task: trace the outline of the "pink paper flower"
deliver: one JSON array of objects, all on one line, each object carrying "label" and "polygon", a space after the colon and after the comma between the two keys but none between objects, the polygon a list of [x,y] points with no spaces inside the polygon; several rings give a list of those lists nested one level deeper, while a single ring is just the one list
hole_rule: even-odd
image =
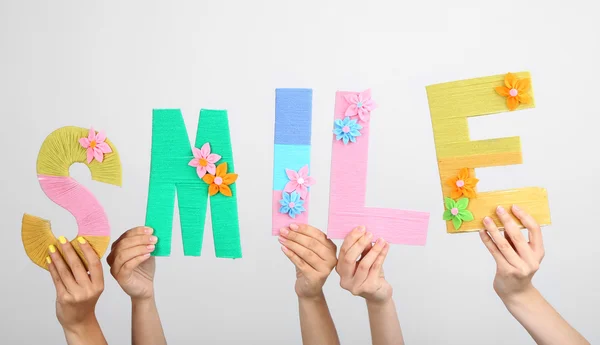
[{"label": "pink paper flower", "polygon": [[284,192],[290,193],[296,191],[300,195],[301,199],[306,199],[308,192],[308,187],[315,184],[316,180],[308,175],[308,165],[306,165],[297,172],[290,169],[286,169],[286,173],[290,181],[285,185]]},{"label": "pink paper flower", "polygon": [[87,149],[87,163],[90,164],[94,158],[99,162],[102,163],[104,158],[104,154],[111,153],[112,151],[111,147],[105,142],[106,138],[104,131],[101,131],[96,134],[93,128],[90,128],[87,138],[80,138],[79,142],[83,148]]},{"label": "pink paper flower", "polygon": [[371,90],[369,89],[357,94],[348,94],[344,96],[345,100],[351,104],[346,111],[345,114],[346,117],[352,117],[358,115],[361,121],[367,123],[370,119],[370,112],[376,108],[376,104],[371,98]]},{"label": "pink paper flower", "polygon": [[215,163],[221,159],[221,155],[211,153],[210,143],[205,143],[201,149],[195,148],[191,149],[193,150],[194,159],[189,162],[189,166],[196,167],[197,169],[197,175],[202,179],[207,172],[213,175],[217,174],[216,173],[216,168]]}]

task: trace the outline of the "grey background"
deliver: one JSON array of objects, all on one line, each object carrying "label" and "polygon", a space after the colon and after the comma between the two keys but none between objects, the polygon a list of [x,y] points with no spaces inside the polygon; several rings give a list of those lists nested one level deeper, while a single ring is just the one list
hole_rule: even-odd
[{"label": "grey background", "polygon": [[[326,228],[332,114],[335,90],[362,90],[370,86],[380,107],[374,114],[369,171],[368,205],[431,211],[427,247],[393,246],[385,266],[408,344],[531,344],[530,338],[506,310],[491,288],[495,265],[476,234],[446,235],[441,216],[442,201],[425,86],[435,83],[523,70],[531,70],[538,108],[471,120],[473,139],[519,135],[522,141],[525,165],[478,170],[483,191],[535,185],[548,188],[554,224],[544,230],[547,256],[534,282],[556,309],[592,342],[599,342],[598,249],[600,234],[596,222],[599,186],[597,118],[599,25],[590,2],[574,0],[563,8],[558,1],[347,1],[65,1],[0,0],[0,149],[0,225],[3,243],[0,252],[0,333],[5,344],[65,343],[54,313],[54,290],[49,275],[28,261],[20,241],[20,217],[26,212],[53,220],[55,235],[75,236],[75,219],[44,196],[36,181],[35,162],[42,140],[55,129],[67,125],[105,129],[123,157],[123,189],[92,182],[86,167],[72,166],[72,175],[92,190],[104,206],[113,227],[113,238],[144,221],[150,156],[152,108],[182,108],[189,133],[193,138],[200,108],[229,110],[239,184],[241,232],[244,256],[242,260],[215,259],[209,229],[201,258],[183,257],[178,222],[174,228],[173,256],[159,259],[156,286],[158,304],[169,341],[174,344],[301,344],[292,267],[270,234],[271,172],[273,144],[274,92],[275,87],[310,87],[314,89],[312,171],[319,184],[313,189],[311,223]],[[370,343],[365,303],[339,288],[339,277],[333,272],[325,290],[343,344]],[[106,289],[96,311],[110,344],[128,344],[130,335],[130,303],[106,270]]]}]

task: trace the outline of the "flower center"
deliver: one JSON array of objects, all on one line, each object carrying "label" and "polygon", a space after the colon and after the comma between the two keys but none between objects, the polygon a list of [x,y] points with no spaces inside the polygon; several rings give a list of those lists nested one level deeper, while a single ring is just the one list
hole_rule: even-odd
[{"label": "flower center", "polygon": [[202,158],[200,158],[199,161],[199,165],[202,167],[206,167],[208,165],[208,161],[206,159]]},{"label": "flower center", "polygon": [[97,144],[95,140],[93,140],[90,142],[90,146],[93,150],[97,145]]},{"label": "flower center", "polygon": [[462,188],[465,184],[466,183],[462,180],[458,180],[456,183],[456,186],[460,188]]},{"label": "flower center", "polygon": [[513,90],[512,88],[509,92],[510,96],[515,97],[518,95],[518,90],[513,88]]},{"label": "flower center", "polygon": [[288,207],[293,208],[296,206],[294,202],[290,202],[288,205]]},{"label": "flower center", "polygon": [[218,186],[222,184],[223,183],[223,179],[220,177],[216,177],[214,180],[214,184],[218,185]]},{"label": "flower center", "polygon": [[452,208],[451,210],[451,214],[454,216],[458,215],[459,211],[458,208]]},{"label": "flower center", "polygon": [[363,102],[358,102],[357,105],[358,108],[362,108],[363,106]]},{"label": "flower center", "polygon": [[350,130],[349,126],[344,126],[342,129],[343,133],[349,133],[350,131]]},{"label": "flower center", "polygon": [[305,181],[303,178],[298,178],[297,181],[298,184],[303,185]]}]

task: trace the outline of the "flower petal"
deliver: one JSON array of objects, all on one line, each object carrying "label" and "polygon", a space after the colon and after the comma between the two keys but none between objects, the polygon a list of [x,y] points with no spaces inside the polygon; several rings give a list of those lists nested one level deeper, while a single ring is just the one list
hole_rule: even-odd
[{"label": "flower petal", "polygon": [[309,169],[308,165],[306,165],[302,167],[298,172],[299,177],[306,179],[309,173]]},{"label": "flower petal", "polygon": [[511,112],[512,111],[516,109],[518,109],[517,108],[519,104],[518,99],[517,101],[516,97],[508,97],[507,100],[507,106]]},{"label": "flower petal", "polygon": [[475,190],[472,187],[466,186],[463,189],[463,194],[466,198],[473,199],[471,198],[476,198],[476,194]]},{"label": "flower petal", "polygon": [[290,181],[296,181],[299,177],[299,175],[295,170],[289,169],[286,168],[285,171],[287,176]]},{"label": "flower petal", "polygon": [[227,163],[225,162],[217,166],[216,171],[216,175],[219,176],[223,177],[227,172]]},{"label": "flower petal", "polygon": [[290,201],[296,203],[300,198],[299,194],[295,191],[291,193],[290,197]]},{"label": "flower petal", "polygon": [[532,103],[532,99],[530,95],[526,93],[521,93],[523,94],[520,94],[516,97],[519,102],[524,104],[528,104]]},{"label": "flower petal", "polygon": [[288,213],[288,214],[290,217],[295,219],[296,215],[296,213],[294,209],[292,208],[291,207]]},{"label": "flower petal", "polygon": [[453,199],[446,197],[444,200],[446,209],[451,210],[451,209],[456,207],[456,203]]},{"label": "flower petal", "polygon": [[87,150],[87,162],[89,165],[92,161],[94,157],[94,150],[90,147],[88,147]]},{"label": "flower petal", "polygon": [[515,75],[511,73],[507,73],[505,77],[505,86],[510,89],[513,89],[516,81],[517,79]]},{"label": "flower petal", "polygon": [[460,210],[462,210],[467,209],[467,208],[469,204],[469,199],[467,198],[461,198],[456,201],[456,207]]},{"label": "flower petal", "polygon": [[[197,165],[197,169],[196,169],[198,177],[202,179],[206,175],[207,171],[206,167],[198,166]],[[212,183],[212,181],[210,182],[206,182],[208,183]]]},{"label": "flower petal", "polygon": [[457,230],[459,230],[462,224],[462,220],[458,217],[454,217],[452,220],[454,228]]},{"label": "flower petal", "polygon": [[102,143],[98,143],[96,147],[101,150],[101,152],[105,154],[110,153],[112,153],[112,150],[110,146],[105,142],[100,142]]},{"label": "flower petal", "polygon": [[460,180],[463,180],[465,183],[468,178],[469,178],[470,174],[470,170],[467,168],[463,168],[459,171],[458,175],[458,179]]},{"label": "flower petal", "polygon": [[295,181],[289,181],[286,185],[284,189],[284,192],[290,193],[296,190],[298,186],[298,183]]},{"label": "flower petal", "polygon": [[355,105],[357,104],[351,104],[347,109],[344,115],[348,117],[355,116],[358,114],[359,108]]},{"label": "flower petal", "polygon": [[106,134],[105,131],[99,131],[96,135],[96,141],[99,142],[105,142],[106,138]]},{"label": "flower petal", "polygon": [[210,145],[209,143],[205,143],[200,150],[201,157],[206,159],[211,152]]},{"label": "flower petal", "polygon": [[510,90],[508,87],[504,86],[499,86],[495,88],[495,91],[500,95],[505,97],[509,97],[510,95]]},{"label": "flower petal", "polygon": [[359,102],[358,95],[354,93],[350,93],[352,94],[348,94],[344,95],[345,100],[349,103],[351,104],[355,104]]},{"label": "flower petal", "polygon": [[343,133],[342,129],[341,128],[337,128],[337,126],[333,131],[333,133],[337,136],[342,135]]},{"label": "flower petal", "polygon": [[454,217],[451,212],[451,210],[445,210],[443,216],[443,220],[448,221],[452,220],[453,216]]},{"label": "flower petal", "polygon": [[352,136],[357,137],[357,136],[361,136],[361,133],[357,130],[353,130],[349,132]]},{"label": "flower petal", "polygon": [[520,79],[516,81],[515,86],[515,87],[519,92],[520,93],[529,91],[529,90],[531,86],[531,79],[527,78],[523,78],[525,79]]},{"label": "flower petal", "polygon": [[205,174],[204,176],[203,174],[202,180],[206,183],[210,185],[211,184],[213,184],[215,178],[216,177],[210,174]]},{"label": "flower petal", "polygon": [[341,119],[336,119],[334,122],[334,126],[340,127],[340,130],[344,125],[343,120]]},{"label": "flower petal", "polygon": [[197,159],[202,158],[202,155],[200,149],[194,147],[192,148],[193,154],[193,156]]},{"label": "flower petal", "polygon": [[454,189],[456,189],[457,188],[456,183],[459,179],[458,177],[453,177],[446,180],[446,184]]},{"label": "flower petal", "polygon": [[303,183],[307,186],[311,186],[315,184],[316,184],[316,179],[310,176],[307,176],[305,179],[305,183]]},{"label": "flower petal", "polygon": [[363,103],[363,108],[364,108],[369,111],[371,111],[377,108],[377,104],[372,100],[368,100]]},{"label": "flower petal", "polygon": [[216,154],[209,154],[206,159],[208,163],[213,163],[213,164],[220,160],[222,157],[220,155]]},{"label": "flower petal", "polygon": [[290,210],[290,208],[286,205],[282,205],[282,206],[279,211],[280,213],[287,214]]},{"label": "flower petal", "polygon": [[359,117],[361,121],[365,123],[369,122],[370,118],[370,112],[365,109],[359,109]]},{"label": "flower petal", "polygon": [[216,174],[216,168],[215,164],[212,163],[208,163],[206,166],[206,171],[211,174],[214,175]]},{"label": "flower petal", "polygon": [[371,89],[368,89],[358,94],[358,100],[362,102],[363,102],[363,104],[367,101],[371,99]]},{"label": "flower petal", "polygon": [[80,138],[79,141],[79,142],[83,148],[87,149],[89,146],[90,142],[87,137],[86,139],[84,136],[84,138]]},{"label": "flower petal", "polygon": [[474,219],[474,217],[471,211],[467,210],[460,210],[458,215],[462,221],[473,221]]},{"label": "flower petal", "polygon": [[303,185],[299,185],[297,190],[300,198],[302,199],[306,199],[308,192],[308,191],[307,187]]},{"label": "flower petal", "polygon": [[98,162],[102,163],[104,158],[104,156],[102,152],[99,148],[95,148],[93,149],[94,157]]},{"label": "flower petal", "polygon": [[301,212],[306,212],[306,209],[301,205],[299,206],[298,206],[295,208],[298,214],[303,213]]},{"label": "flower petal", "polygon": [[345,145],[347,145],[349,141],[349,137],[346,135],[343,136],[343,141]]},{"label": "flower petal", "polygon": [[286,201],[286,204],[290,202],[290,193],[285,193],[285,191],[282,195],[283,200]]},{"label": "flower petal", "polygon": [[[219,191],[219,187],[215,184],[210,184],[209,189],[209,196],[213,196],[217,194]],[[207,176],[209,175],[204,175]]]},{"label": "flower petal", "polygon": [[451,193],[451,198],[456,199],[460,198],[463,194],[463,189],[461,188],[455,188]]},{"label": "flower petal", "polygon": [[191,160],[190,161],[188,164],[189,166],[194,167],[198,167],[199,165],[198,159],[195,158]]},{"label": "flower petal", "polygon": [[232,191],[229,186],[225,184],[221,184],[220,186],[219,184],[219,189],[220,193],[226,196],[231,197],[232,195]]},{"label": "flower petal", "polygon": [[284,200],[282,199],[279,201],[282,206],[286,206],[288,203]]},{"label": "flower petal", "polygon": [[90,128],[89,132],[88,133],[88,139],[90,142],[94,140],[96,140],[96,133],[93,128],[94,127]]},{"label": "flower petal", "polygon": [[223,176],[223,184],[229,185],[234,184],[238,177],[238,174],[234,173],[230,173]]}]

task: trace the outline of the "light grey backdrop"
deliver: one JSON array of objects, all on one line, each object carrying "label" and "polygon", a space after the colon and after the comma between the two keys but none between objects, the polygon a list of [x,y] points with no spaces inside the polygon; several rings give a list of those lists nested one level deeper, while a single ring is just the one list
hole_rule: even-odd
[{"label": "light grey backdrop", "polygon": [[[275,87],[309,87],[314,89],[312,171],[319,184],[313,189],[311,223],[326,228],[332,113],[335,91],[371,88],[380,108],[374,113],[368,188],[368,205],[422,210],[432,212],[427,247],[394,246],[385,265],[408,344],[532,344],[526,332],[513,320],[491,288],[495,265],[476,234],[447,235],[441,217],[442,203],[425,85],[522,70],[531,70],[538,108],[470,121],[473,139],[521,135],[525,165],[478,170],[482,190],[541,185],[548,189],[554,225],[544,230],[547,256],[534,282],[560,313],[593,342],[599,342],[598,249],[600,234],[595,218],[599,204],[598,132],[599,24],[590,1],[574,0],[562,7],[559,1],[370,1],[276,0],[234,1],[58,1],[1,0],[0,5],[0,148],[0,205],[2,240],[0,255],[0,333],[5,344],[63,343],[63,336],[54,315],[54,290],[49,275],[28,261],[20,241],[20,220],[24,211],[51,219],[56,235],[75,236],[75,219],[45,197],[36,180],[35,162],[42,140],[52,131],[64,125],[103,128],[122,154],[124,186],[120,189],[91,181],[86,168],[74,165],[72,175],[92,190],[107,210],[115,239],[125,230],[144,222],[150,157],[152,108],[182,108],[190,137],[194,136],[200,108],[229,110],[236,166],[239,173],[240,216],[244,258],[236,261],[215,258],[209,230],[201,258],[183,257],[177,215],[172,258],[159,258],[156,285],[158,303],[168,338],[172,344],[301,344],[292,266],[280,251],[277,239],[270,236],[270,219]],[[339,277],[333,272],[325,290],[343,344],[370,343],[365,303],[339,288]],[[127,344],[130,334],[129,301],[106,271],[106,290],[96,311],[110,344]]]}]

